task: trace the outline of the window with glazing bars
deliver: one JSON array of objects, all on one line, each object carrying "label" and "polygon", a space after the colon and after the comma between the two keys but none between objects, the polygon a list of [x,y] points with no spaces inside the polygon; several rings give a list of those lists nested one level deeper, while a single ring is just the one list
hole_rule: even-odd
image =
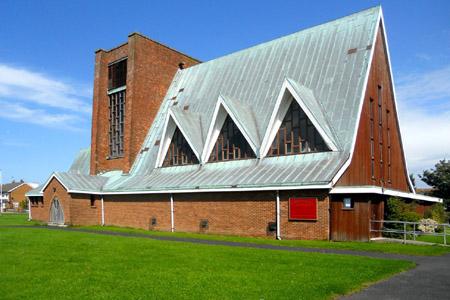
[{"label": "window with glazing bars", "polygon": [[228,115],[225,120],[216,142],[209,159],[209,162],[213,162],[222,161],[242,159],[252,158],[256,157],[254,153],[249,144],[240,131],[229,115]]},{"label": "window with glazing bars", "polygon": [[295,154],[314,152],[330,151],[329,149],[320,135],[312,123],[296,101],[293,100],[284,118],[275,138],[269,151],[267,156],[275,156]]},{"label": "window with glazing bars", "polygon": [[127,63],[127,59],[123,59],[119,61],[114,63],[113,63],[108,66],[108,90],[115,89],[126,85]]},{"label": "window with glazing bars", "polygon": [[125,106],[126,90],[123,90],[109,95],[109,121],[110,125],[109,134],[109,146],[110,158],[115,158],[123,156],[124,148],[124,128],[125,110]]},{"label": "window with glazing bars", "polygon": [[198,164],[199,162],[191,147],[190,146],[179,129],[177,127],[174,133],[165,158],[163,162],[163,167],[173,166],[194,164]]}]

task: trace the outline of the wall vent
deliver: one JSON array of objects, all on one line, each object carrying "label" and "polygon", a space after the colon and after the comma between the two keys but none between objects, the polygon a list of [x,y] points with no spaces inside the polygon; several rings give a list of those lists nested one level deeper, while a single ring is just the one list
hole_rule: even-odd
[{"label": "wall vent", "polygon": [[357,48],[352,48],[348,50],[347,54],[352,54],[357,52]]}]

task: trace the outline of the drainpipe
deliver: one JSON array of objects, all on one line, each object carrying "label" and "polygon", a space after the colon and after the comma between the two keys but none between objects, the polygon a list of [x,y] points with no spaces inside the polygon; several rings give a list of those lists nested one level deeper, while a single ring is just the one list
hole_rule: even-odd
[{"label": "drainpipe", "polygon": [[104,203],[103,194],[101,197],[101,226],[104,226],[105,224],[105,220],[104,207]]},{"label": "drainpipe", "polygon": [[29,198],[30,197],[27,197],[28,201],[28,220],[30,221],[32,220],[31,207],[31,202]]},{"label": "drainpipe", "polygon": [[170,194],[170,205],[171,221],[171,232],[174,232],[175,231],[174,222],[174,207],[173,198],[173,194]]},{"label": "drainpipe", "polygon": [[276,191],[276,238],[277,240],[281,240],[281,234],[280,229],[281,225],[280,206],[280,200],[279,191]]}]

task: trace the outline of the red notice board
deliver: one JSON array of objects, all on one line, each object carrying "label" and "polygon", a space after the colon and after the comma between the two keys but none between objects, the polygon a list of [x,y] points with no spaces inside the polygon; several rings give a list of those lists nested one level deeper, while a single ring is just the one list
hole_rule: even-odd
[{"label": "red notice board", "polygon": [[289,198],[289,220],[317,220],[317,198]]}]

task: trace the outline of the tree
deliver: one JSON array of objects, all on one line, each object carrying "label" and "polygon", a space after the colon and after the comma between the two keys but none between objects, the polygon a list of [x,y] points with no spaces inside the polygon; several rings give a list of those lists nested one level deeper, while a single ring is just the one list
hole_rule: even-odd
[{"label": "tree", "polygon": [[416,184],[415,177],[413,173],[410,173],[409,176],[411,182],[415,190],[416,187]]},{"label": "tree", "polygon": [[435,165],[435,169],[427,170],[423,171],[423,175],[419,175],[420,179],[433,188],[432,195],[440,198],[444,199],[444,203],[448,210],[450,203],[450,161],[445,159],[440,161]]}]

